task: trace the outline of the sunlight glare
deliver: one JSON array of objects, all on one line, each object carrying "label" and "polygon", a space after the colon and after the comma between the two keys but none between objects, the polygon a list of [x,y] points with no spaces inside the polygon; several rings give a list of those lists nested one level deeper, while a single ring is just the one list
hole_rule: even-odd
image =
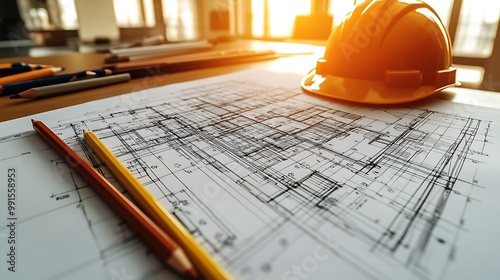
[{"label": "sunlight glare", "polygon": [[[252,35],[255,37],[271,37],[280,38],[291,37],[293,30],[294,20],[297,15],[306,15],[310,14],[310,2],[301,0],[254,0],[252,3]],[[269,26],[267,31],[265,29],[264,20],[265,14],[265,3],[267,3],[267,13]]]}]

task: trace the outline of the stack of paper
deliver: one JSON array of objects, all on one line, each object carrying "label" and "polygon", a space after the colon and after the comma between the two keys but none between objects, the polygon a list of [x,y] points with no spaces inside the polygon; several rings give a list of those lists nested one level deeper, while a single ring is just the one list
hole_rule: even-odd
[{"label": "stack of paper", "polygon": [[179,42],[148,46],[144,46],[125,48],[110,49],[111,57],[116,60],[128,60],[128,61],[144,59],[151,58],[167,56],[182,54],[190,52],[209,49],[213,47],[213,44],[206,40],[201,40],[197,41]]}]

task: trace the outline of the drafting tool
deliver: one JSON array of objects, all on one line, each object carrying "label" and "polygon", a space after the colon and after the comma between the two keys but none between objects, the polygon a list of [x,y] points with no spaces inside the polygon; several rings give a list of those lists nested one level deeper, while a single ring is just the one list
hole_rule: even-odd
[{"label": "drafting tool", "polygon": [[16,74],[0,78],[0,86],[13,83],[41,78],[53,76],[54,74],[59,72],[63,70],[65,68],[57,67],[50,67],[52,68],[47,68]]},{"label": "drafting tool", "polygon": [[13,99],[32,99],[45,98],[64,94],[68,93],[92,88],[105,86],[113,84],[122,82],[126,82],[130,80],[130,76],[127,72],[122,74],[114,75],[109,76],[97,78],[80,80],[61,84],[51,85],[29,89],[25,91],[18,94],[12,95],[8,98]]},{"label": "drafting tool", "polygon": [[207,40],[200,40],[198,41],[174,42],[159,45],[139,46],[127,48],[118,48],[110,50],[110,55],[106,59],[106,63],[111,63],[127,61],[132,61],[162,57],[167,57],[206,50],[213,48],[214,45]]},{"label": "drafting tool", "polygon": [[114,70],[117,73],[121,73],[126,72],[131,74],[132,78],[144,76],[202,68],[235,64],[277,58],[277,53],[272,50],[258,50],[236,49],[237,50],[203,52],[199,53],[181,55],[164,58],[135,61],[118,63],[104,67]]},{"label": "drafting tool", "polygon": [[0,69],[9,68],[17,67],[26,66],[27,64],[23,62],[14,62],[10,63],[0,63]]},{"label": "drafting tool", "polygon": [[50,65],[30,64],[23,62],[14,62],[10,63],[0,63],[0,69],[11,68],[15,68],[19,67],[28,66],[32,68],[44,68],[53,67]]},{"label": "drafting tool", "polygon": [[180,247],[161,229],[152,221],[105,178],[100,174],[85,160],[74,151],[56,135],[53,131],[40,121],[32,120],[33,127],[39,134],[68,164],[73,169],[90,185],[93,189],[138,235],[144,243],[148,244],[150,249],[156,254],[163,263],[168,265],[182,275],[192,278],[198,277],[196,271]]},{"label": "drafting tool", "polygon": [[217,264],[213,259],[192,236],[181,223],[158,202],[151,194],[99,139],[95,134],[90,131],[84,131],[84,138],[87,143],[111,171],[118,180],[127,190],[137,204],[152,220],[177,241],[200,272],[206,279],[233,279],[219,264]]},{"label": "drafting tool", "polygon": [[45,86],[65,83],[85,78],[106,76],[112,74],[112,70],[106,69],[95,69],[97,70],[82,71],[80,72],[57,75],[51,77],[43,78],[21,82],[0,86],[0,96],[9,95],[20,93],[27,90],[32,88]]},{"label": "drafting tool", "polygon": [[20,67],[6,68],[0,68],[0,77],[4,77],[16,74],[32,71],[33,70],[42,69],[42,67],[35,67],[33,68],[29,66],[18,66]]},{"label": "drafting tool", "polygon": [[[432,99],[406,107],[366,107],[336,102],[304,94],[299,86],[302,75],[250,69],[243,71],[140,91],[37,114],[60,137],[109,179],[113,176],[82,138],[81,130],[91,130],[167,210],[179,220],[203,248],[236,279],[330,279],[333,275],[339,279],[496,279],[500,272],[500,241],[499,237],[500,193],[497,174],[500,163],[500,110]],[[16,209],[22,210],[9,216],[6,207],[0,209],[0,234],[9,239],[6,217],[16,218],[19,241],[16,254],[22,267],[16,273],[20,279],[47,279],[62,278],[95,279],[123,278],[146,279],[175,279],[172,271],[164,268],[137,238],[72,169],[32,131],[28,117],[0,123],[0,180],[7,186],[7,169],[17,170],[18,178]],[[0,279],[7,279],[12,275],[5,260],[0,266]],[[7,188],[0,189],[0,201],[7,201]],[[7,246],[0,246],[1,255],[8,255]]]}]

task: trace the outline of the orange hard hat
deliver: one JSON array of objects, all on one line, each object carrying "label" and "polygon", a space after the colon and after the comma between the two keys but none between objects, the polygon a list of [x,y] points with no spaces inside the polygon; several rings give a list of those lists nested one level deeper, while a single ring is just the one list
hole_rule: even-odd
[{"label": "orange hard hat", "polygon": [[456,69],[452,67],[451,41],[447,31],[434,9],[424,2],[415,0],[400,1],[394,0],[380,1],[368,0],[357,5],[333,31],[328,40],[323,58],[319,59],[315,69],[311,70],[302,80],[302,88],[306,91],[338,99],[371,104],[393,104],[413,101],[426,97],[447,87],[456,85]]}]

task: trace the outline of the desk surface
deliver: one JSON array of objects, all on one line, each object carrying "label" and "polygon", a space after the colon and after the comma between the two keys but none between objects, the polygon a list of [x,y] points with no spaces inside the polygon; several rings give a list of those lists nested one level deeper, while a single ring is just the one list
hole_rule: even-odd
[{"label": "desk surface", "polygon": [[[500,157],[500,111],[478,109],[466,112],[470,107],[433,102],[445,110],[431,112],[425,109],[374,110],[319,100],[296,92],[295,77],[260,72],[249,81],[260,91],[247,91],[248,76],[234,74],[235,82],[221,87],[217,78],[148,94],[151,99],[129,106],[140,110],[106,109],[114,102],[82,105],[79,112],[61,110],[47,113],[43,120],[82,153],[86,147],[79,139],[81,128],[93,130],[119,158],[129,166],[159,198],[167,209],[174,209],[190,228],[211,250],[237,279],[320,278],[333,275],[340,279],[376,279],[493,278],[500,273],[498,265],[500,225],[493,222],[500,212],[500,190],[496,181]],[[15,123],[2,122],[3,135],[8,136],[15,130],[29,132],[2,138],[0,167],[6,183],[8,171],[20,178],[15,210],[19,209],[18,226],[20,278],[26,279],[71,276],[86,278],[94,274],[113,276],[122,275],[144,279],[160,279],[152,270],[166,274],[131,246],[120,222],[110,217],[105,207],[31,131],[29,120]],[[315,53],[247,64],[197,70],[137,79],[127,83],[35,101],[18,101],[0,97],[0,118],[4,120],[153,87],[251,68],[303,74],[313,67],[322,47],[291,44],[242,41],[222,44],[217,48],[246,47],[265,47],[292,52],[306,49]],[[104,54],[73,54],[62,56],[22,60],[66,66],[68,72],[102,66]],[[450,88],[432,97],[465,103],[500,107],[497,93]],[[0,207],[0,231],[6,228],[6,205]],[[7,187],[0,191],[0,201],[7,201]],[[268,93],[278,89],[285,92],[272,99]],[[0,267],[0,279],[9,271]],[[233,90],[244,98],[235,101]]]},{"label": "desk surface", "polygon": [[[181,82],[223,74],[252,67],[267,70],[282,72],[291,72],[302,75],[315,66],[316,59],[323,55],[324,47],[315,45],[307,44],[272,42],[252,40],[239,40],[218,44],[214,49],[223,50],[238,48],[271,49],[285,53],[294,53],[298,55],[265,61],[227,66],[201,69],[134,79],[127,83],[118,84],[35,101],[29,100],[12,100],[7,97],[0,97],[0,121],[4,121],[95,100],[174,83]],[[0,63],[6,62],[23,61],[31,63],[49,64],[57,66],[65,67],[64,73],[100,68],[104,65],[105,53],[75,53],[40,57],[24,57],[0,59]],[[437,94],[434,98],[462,103],[489,107],[500,108],[500,94],[493,92],[482,91],[462,88],[451,88]]]}]

